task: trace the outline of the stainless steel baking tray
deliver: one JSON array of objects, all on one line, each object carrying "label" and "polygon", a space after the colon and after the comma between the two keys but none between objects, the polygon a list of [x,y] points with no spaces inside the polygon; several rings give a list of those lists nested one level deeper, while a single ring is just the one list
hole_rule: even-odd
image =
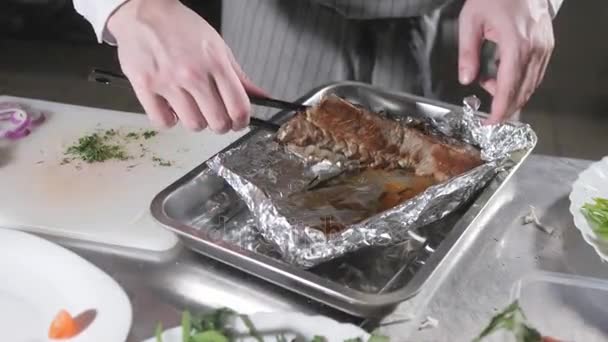
[{"label": "stainless steel baking tray", "polygon": [[[154,199],[151,205],[152,215],[163,225],[180,236],[184,244],[193,250],[307,297],[354,315],[364,317],[376,315],[416,294],[489,201],[530,153],[532,149],[514,153],[508,166],[502,171],[471,201],[446,217],[428,226],[410,232],[412,239],[394,246],[364,249],[305,271],[282,261],[271,245],[262,243],[234,239],[234,233],[243,230],[251,216],[247,208],[232,188],[222,179],[208,169],[205,162],[162,191]],[[406,94],[389,92],[364,84],[352,82],[342,82],[316,89],[299,100],[307,105],[314,103],[323,95],[334,94],[354,102],[368,105],[375,111],[440,117],[459,107]],[[294,113],[280,112],[272,120],[278,123],[286,120]],[[251,137],[252,131],[225,149],[230,149]]]}]

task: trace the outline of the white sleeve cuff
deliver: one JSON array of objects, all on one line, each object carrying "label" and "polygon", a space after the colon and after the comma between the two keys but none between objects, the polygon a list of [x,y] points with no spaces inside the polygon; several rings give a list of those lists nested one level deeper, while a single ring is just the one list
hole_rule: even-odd
[{"label": "white sleeve cuff", "polygon": [[548,0],[549,4],[549,10],[552,17],[553,18],[555,18],[563,2],[563,0]]},{"label": "white sleeve cuff", "polygon": [[111,45],[116,45],[116,39],[106,30],[106,23],[115,10],[128,0],[73,0],[74,7],[77,12],[90,22],[95,32],[98,42],[101,43],[105,42]]}]

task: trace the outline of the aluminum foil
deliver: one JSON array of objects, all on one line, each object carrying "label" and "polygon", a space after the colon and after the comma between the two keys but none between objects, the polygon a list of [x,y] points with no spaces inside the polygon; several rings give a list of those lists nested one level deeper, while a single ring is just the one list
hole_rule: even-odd
[{"label": "aluminum foil", "polygon": [[[433,128],[452,138],[478,146],[481,150],[485,163],[449,181],[431,186],[416,196],[391,209],[380,212],[335,232],[324,232],[313,226],[319,219],[319,211],[304,210],[293,203],[292,196],[310,187],[313,183],[332,178],[349,168],[349,164],[327,161],[315,162],[299,157],[273,141],[274,133],[262,131],[253,134],[250,139],[236,147],[214,157],[208,163],[209,168],[226,180],[246,204],[255,219],[255,229],[249,229],[252,236],[255,230],[278,251],[284,261],[303,268],[311,267],[365,247],[395,245],[408,241],[411,237],[410,231],[420,229],[444,217],[469,200],[474,194],[488,183],[500,169],[509,163],[511,154],[520,150],[532,148],[536,143],[536,136],[528,125],[503,124],[485,127],[475,114],[480,104],[476,97],[465,98],[462,109],[428,121]],[[373,189],[363,188],[357,194],[373,193]]]}]

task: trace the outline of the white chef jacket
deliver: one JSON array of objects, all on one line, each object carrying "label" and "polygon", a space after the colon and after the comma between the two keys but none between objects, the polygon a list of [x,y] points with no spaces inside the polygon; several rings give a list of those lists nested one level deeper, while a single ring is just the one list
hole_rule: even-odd
[{"label": "white chef jacket", "polygon": [[[385,88],[435,98],[431,81],[430,54],[437,31],[440,7],[449,0],[287,0],[223,0],[221,33],[240,64],[253,81],[270,92],[274,97],[293,100],[314,88],[334,81],[355,80],[369,83]],[[105,27],[109,16],[127,0],[73,0],[75,9],[91,23],[99,41],[114,44],[114,40]],[[552,16],[556,14],[563,0],[548,0]],[[256,111],[256,115],[264,117],[270,115],[271,111]]]}]

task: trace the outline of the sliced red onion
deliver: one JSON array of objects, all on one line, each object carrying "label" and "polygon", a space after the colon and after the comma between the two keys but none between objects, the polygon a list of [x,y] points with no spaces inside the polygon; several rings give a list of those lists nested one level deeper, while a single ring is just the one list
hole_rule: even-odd
[{"label": "sliced red onion", "polygon": [[20,109],[24,109],[22,105],[18,103],[12,102],[3,102],[5,103],[0,103],[0,111],[9,110]]},{"label": "sliced red onion", "polygon": [[31,125],[34,126],[38,126],[43,123],[46,119],[46,117],[42,111],[33,111],[31,112],[30,113]]},{"label": "sliced red onion", "polygon": [[9,120],[5,120],[0,126],[0,136],[5,138],[14,139],[20,138],[29,134],[29,127],[31,124],[31,120],[28,114],[24,110],[20,109],[14,109],[13,114]]},{"label": "sliced red onion", "polygon": [[10,103],[0,103],[0,138],[17,139],[25,137],[31,133],[31,128],[39,125],[44,122],[46,118],[43,112],[30,109],[21,104],[8,102]]},{"label": "sliced red onion", "polygon": [[14,109],[9,109],[7,110],[0,110],[0,121],[4,121],[11,120],[14,114]]},{"label": "sliced red onion", "polygon": [[17,131],[9,131],[5,133],[4,137],[13,140],[22,138],[30,134],[31,132],[28,128],[24,128],[24,129]]}]

